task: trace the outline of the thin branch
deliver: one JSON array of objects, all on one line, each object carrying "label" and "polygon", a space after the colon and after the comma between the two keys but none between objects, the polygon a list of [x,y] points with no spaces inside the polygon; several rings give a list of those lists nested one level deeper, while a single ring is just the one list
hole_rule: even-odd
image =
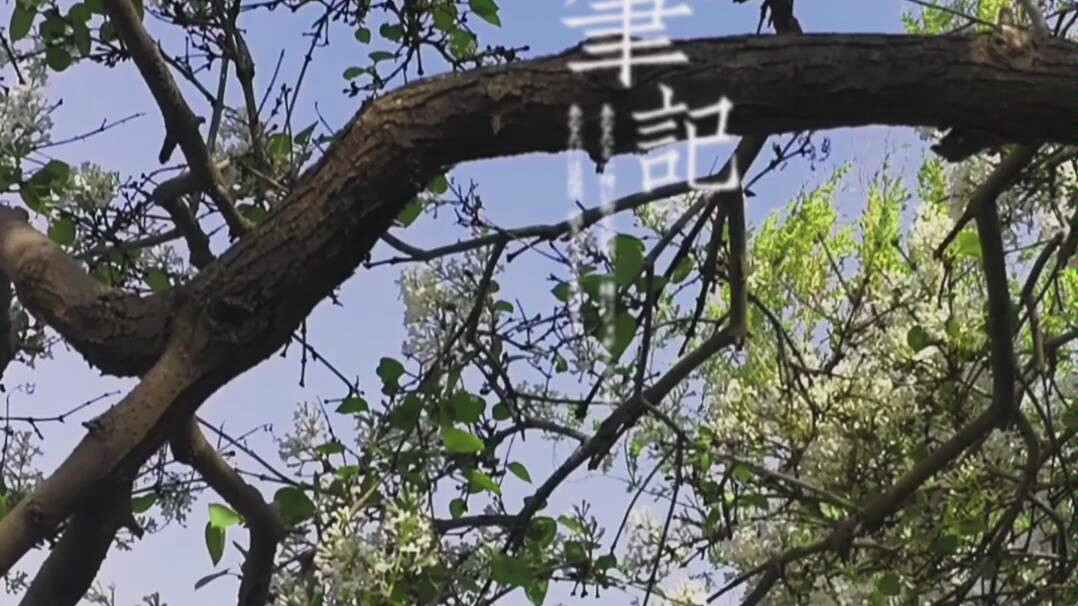
[{"label": "thin branch", "polygon": [[264,500],[259,490],[246,483],[205,438],[193,416],[177,430],[170,440],[170,445],[176,460],[188,465],[197,471],[203,480],[237,512],[243,516],[250,533],[250,541],[244,562],[238,602],[238,606],[262,606],[267,603],[275,555],[279,541],[285,537],[285,527],[274,507]]},{"label": "thin branch", "polygon": [[170,136],[174,137],[183,151],[192,172],[213,201],[235,239],[250,231],[251,224],[237,212],[229,197],[222,174],[210,156],[209,151],[198,130],[198,120],[186,102],[157,46],[147,32],[130,0],[102,0],[111,22],[119,38],[126,46],[162,112]]}]

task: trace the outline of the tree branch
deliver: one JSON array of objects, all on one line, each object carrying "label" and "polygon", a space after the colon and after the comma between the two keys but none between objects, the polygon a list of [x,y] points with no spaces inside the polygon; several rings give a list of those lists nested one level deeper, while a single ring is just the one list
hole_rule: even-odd
[{"label": "tree branch", "polygon": [[[661,97],[656,85],[663,81],[690,107],[712,105],[724,94],[735,104],[727,132],[744,135],[874,124],[970,127],[993,131],[1017,142],[1073,142],[1078,136],[1073,110],[1078,52],[1068,41],[1044,41],[1025,55],[1026,66],[1015,67],[986,51],[992,36],[811,35],[807,36],[743,37],[675,43],[692,61],[686,65],[637,69],[636,85],[626,91],[615,78],[569,72],[567,62],[585,58],[579,48],[553,57],[424,80],[382,98],[365,108],[258,229],[241,239],[189,283],[162,298],[128,299],[89,288],[87,276],[27,224],[0,220],[0,269],[14,279],[20,299],[68,339],[81,342],[80,352],[115,356],[94,365],[116,372],[147,371],[140,385],[98,421],[65,462],[0,521],[0,572],[5,572],[110,475],[137,468],[215,391],[280,348],[313,308],[354,272],[410,200],[446,167],[466,161],[532,152],[558,152],[568,147],[568,106],[576,101],[586,116],[582,134],[586,149],[601,154],[599,109],[608,102],[620,117],[655,108]],[[135,50],[133,55],[194,171],[211,170],[204,144],[194,133],[194,117],[181,98],[157,85],[172,80],[162,62]],[[615,154],[635,152],[640,141],[632,121],[621,119],[615,127]],[[734,338],[725,330],[674,367],[694,366]],[[128,0],[105,1],[119,31],[131,8]],[[154,340],[138,342],[136,316],[157,322]],[[152,43],[140,27],[125,43],[134,50]],[[76,297],[82,317],[63,304],[59,292]],[[661,396],[669,388],[661,381],[645,394]],[[136,348],[133,354],[115,351],[125,339]],[[614,414],[607,430],[625,420]],[[82,291],[57,278],[73,279]],[[593,446],[581,462],[600,450]]]},{"label": "tree branch", "polygon": [[120,479],[98,487],[93,498],[73,515],[62,536],[38,571],[19,606],[76,606],[86,594],[98,572],[119,529],[126,526],[140,536],[142,531],[135,522],[131,502],[132,478]]},{"label": "tree branch", "polygon": [[199,134],[199,123],[195,115],[185,101],[155,43],[143,26],[138,14],[129,0],[102,0],[118,37],[126,46],[139,71],[162,110],[167,132],[177,141],[187,160],[189,167],[217,207],[234,237],[239,237],[250,229],[250,223],[240,215],[232,204],[222,174],[211,158],[207,147]]},{"label": "tree branch", "polygon": [[267,601],[278,542],[285,536],[285,527],[275,509],[264,500],[259,490],[246,483],[205,438],[193,415],[186,422],[171,439],[170,445],[176,460],[193,467],[213,490],[219,495],[237,512],[243,516],[250,533],[250,541],[243,566],[238,602],[239,606],[263,606]]},{"label": "tree branch", "polygon": [[55,330],[92,365],[106,373],[121,376],[137,376],[149,368],[164,347],[171,295],[141,298],[111,291],[87,274],[83,268],[48,238],[29,225],[25,211],[0,205],[0,272],[13,283],[19,299],[26,310]]}]

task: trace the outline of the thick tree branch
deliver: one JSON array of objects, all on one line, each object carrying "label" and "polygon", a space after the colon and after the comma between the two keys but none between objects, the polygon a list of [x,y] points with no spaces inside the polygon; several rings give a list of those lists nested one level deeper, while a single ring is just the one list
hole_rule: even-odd
[{"label": "thick tree branch", "polygon": [[[132,477],[140,467],[164,442],[164,430],[189,417],[209,394],[199,388],[197,382],[204,374],[196,364],[197,357],[191,344],[181,345],[174,343],[167,347],[157,363],[121,402],[96,419],[86,424],[89,431],[63,463],[0,521],[0,570],[6,572],[33,546],[77,510],[91,501],[99,488],[113,485],[115,478]],[[184,317],[179,333],[197,342],[205,336],[184,328],[191,326],[189,317]]]},{"label": "thick tree branch", "polygon": [[[1044,41],[1017,65],[990,52],[991,36],[820,35],[783,37],[746,37],[674,43],[691,58],[690,64],[637,70],[635,87],[625,91],[615,78],[570,73],[566,62],[583,58],[579,49],[544,59],[420,81],[368,105],[258,229],[241,240],[174,295],[173,325],[160,321],[157,344],[169,339],[159,360],[144,346],[111,368],[130,371],[136,358],[147,372],[142,382],[98,423],[58,470],[0,521],[0,572],[5,572],[109,475],[138,468],[209,395],[280,348],[315,306],[353,273],[409,201],[446,167],[466,161],[532,152],[557,152],[568,146],[568,106],[575,101],[584,110],[584,147],[600,154],[599,108],[610,102],[616,111],[615,153],[634,152],[639,141],[630,113],[654,109],[661,100],[658,82],[673,87],[677,101],[696,107],[712,105],[724,94],[735,104],[727,131],[744,135],[874,124],[969,127],[990,130],[1015,141],[1073,142],[1078,134],[1073,112],[1077,51],[1070,42]],[[40,233],[6,220],[0,232],[0,270],[14,272],[18,294],[41,307],[69,285],[61,281],[34,293],[34,280],[59,252],[42,245]],[[69,307],[43,316],[67,338],[83,339],[82,352],[115,347],[117,330],[122,340],[138,333],[117,300],[86,292],[76,292],[83,306],[96,310],[97,341],[84,338],[90,328],[74,325]],[[209,166],[204,144],[193,134],[194,118],[181,98],[154,87],[170,77],[162,64],[132,50],[163,113],[179,134],[183,149],[195,171]],[[728,330],[708,340],[708,351],[734,340]],[[113,17],[130,8],[128,0],[106,0]],[[138,39],[124,40],[131,49],[143,48],[149,38],[139,29]],[[699,365],[694,353],[678,364]],[[659,383],[651,391],[659,394],[667,388]],[[73,274],[79,285],[87,276]]]},{"label": "thick tree branch", "polygon": [[82,600],[97,574],[119,529],[127,526],[138,535],[142,532],[135,522],[131,506],[132,478],[118,478],[117,480],[98,487],[93,497],[73,515],[63,534],[41,567],[20,603],[20,606],[74,606]]},{"label": "thick tree branch", "polygon": [[26,212],[0,205],[0,272],[13,283],[20,302],[30,314],[42,320],[55,330],[92,365],[106,373],[121,376],[135,376],[147,370],[162,350],[165,342],[171,295],[140,298],[111,291],[89,276],[82,267],[48,238],[29,225]]}]

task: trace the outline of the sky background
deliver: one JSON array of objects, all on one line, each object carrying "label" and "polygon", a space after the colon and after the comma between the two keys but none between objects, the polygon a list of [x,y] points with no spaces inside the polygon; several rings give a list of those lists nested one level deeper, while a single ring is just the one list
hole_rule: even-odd
[{"label": "sky background", "polygon": [[[103,122],[142,112],[145,116],[97,136],[49,152],[72,165],[90,161],[126,176],[154,169],[163,129],[159,113],[133,65],[127,62],[113,69],[85,64],[53,77],[47,90],[52,101],[64,100],[54,115],[54,140],[92,130]],[[308,338],[322,355],[377,394],[374,370],[381,356],[399,356],[404,333],[396,265],[361,271],[342,287],[340,308],[323,303],[309,319]],[[196,504],[187,528],[175,526],[145,538],[130,552],[112,551],[98,580],[116,585],[117,605],[128,606],[155,590],[172,606],[235,603],[236,581],[222,578],[195,593],[193,582],[214,571],[202,540],[207,502]],[[811,170],[806,161],[797,161],[755,186],[757,196],[750,201],[749,219],[754,225],[804,191],[825,181],[836,166],[851,162],[855,168],[839,198],[844,213],[852,217],[860,207],[868,181],[890,150],[894,167],[908,175],[919,166],[923,146],[912,129],[873,127],[824,133],[832,142],[830,159]],[[57,347],[54,360],[44,360],[33,370],[13,364],[4,379],[6,385],[33,383],[33,394],[16,391],[9,396],[11,416],[48,416],[108,392],[118,392],[70,423],[41,425],[47,444],[38,464],[49,473],[84,435],[80,424],[123,396],[133,382],[102,378],[76,355]],[[264,425],[280,434],[289,427],[298,402],[344,396],[339,380],[319,366],[308,366],[306,387],[299,387],[299,360],[294,349],[285,360],[276,355],[212,396],[199,413],[235,436]],[[490,216],[505,227],[562,221],[571,208],[566,198],[566,156],[533,155],[459,165],[451,174],[458,183],[477,182]],[[528,58],[559,51],[582,40],[582,32],[566,27],[561,19],[586,13],[586,3],[501,0],[501,30],[477,25],[482,43],[531,46]],[[358,46],[349,31],[337,29],[329,47],[320,49],[304,86],[294,126],[299,129],[316,119],[316,111],[336,128],[344,124],[359,107],[343,93],[342,70],[360,61],[370,49]],[[309,41],[302,34],[314,16],[312,11],[241,17],[258,69],[256,84],[264,88],[279,53],[285,51],[282,73],[294,79]],[[900,32],[900,14],[916,6],[899,0],[800,2],[795,10],[805,32]],[[666,22],[671,38],[713,37],[754,32],[759,15],[758,2],[736,5],[729,0],[687,0],[695,15]],[[555,516],[584,499],[593,500],[593,511],[605,525],[616,528],[630,497],[617,473],[604,476],[579,472],[559,490],[549,509]],[[534,440],[518,452],[538,483],[570,452],[567,445],[553,447]],[[415,245],[426,246],[453,241],[461,232],[448,230],[447,221],[424,217],[400,236]],[[502,281],[503,289],[522,299],[548,299],[550,284],[534,277],[542,274],[513,268]],[[622,160],[613,165],[619,197],[641,188],[638,161]],[[625,605],[626,595],[606,591],[601,599],[585,598],[593,606]],[[276,460],[270,434],[263,431],[250,439],[261,452]],[[173,51],[179,38],[150,21],[150,31]],[[552,587],[548,604],[582,600]],[[530,487],[507,491],[507,507],[517,506]],[[503,602],[511,606],[529,604],[520,590]],[[597,185],[588,182],[586,206],[597,204]],[[42,555],[34,554],[23,562],[27,570],[34,570]],[[8,23],[10,1],[0,8],[0,23]],[[222,565],[237,565],[235,553],[227,553]],[[0,596],[0,604],[16,604],[16,596]],[[383,246],[374,258],[387,256]]]}]

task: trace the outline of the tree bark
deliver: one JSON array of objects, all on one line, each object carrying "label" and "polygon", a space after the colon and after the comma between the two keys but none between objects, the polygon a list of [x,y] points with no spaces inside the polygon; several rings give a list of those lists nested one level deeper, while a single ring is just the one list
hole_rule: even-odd
[{"label": "tree bark", "polygon": [[[971,128],[993,132],[1013,142],[1074,142],[1078,129],[1074,119],[1078,51],[1070,42],[1049,40],[1012,57],[990,36],[809,35],[789,37],[740,37],[675,43],[690,59],[689,64],[635,69],[633,88],[624,89],[612,73],[571,73],[566,63],[588,59],[577,49],[534,61],[429,79],[408,86],[364,108],[258,229],[246,235],[190,282],[162,296],[141,298],[103,291],[46,238],[8,213],[0,213],[0,266],[28,310],[51,325],[92,364],[109,374],[142,376],[138,387],[90,426],[88,434],[58,469],[0,521],[0,571],[8,571],[35,543],[114,477],[133,473],[212,393],[280,348],[311,310],[354,272],[408,202],[437,175],[459,162],[537,152],[557,152],[567,148],[569,104],[576,102],[584,112],[584,147],[599,157],[599,109],[608,102],[616,112],[615,153],[634,153],[639,140],[630,114],[661,107],[660,82],[674,90],[674,101],[695,108],[713,104],[724,94],[735,104],[726,131],[742,136],[874,124]],[[183,114],[168,96],[155,95],[165,116]],[[701,130],[714,129],[715,120],[698,123]]]}]

